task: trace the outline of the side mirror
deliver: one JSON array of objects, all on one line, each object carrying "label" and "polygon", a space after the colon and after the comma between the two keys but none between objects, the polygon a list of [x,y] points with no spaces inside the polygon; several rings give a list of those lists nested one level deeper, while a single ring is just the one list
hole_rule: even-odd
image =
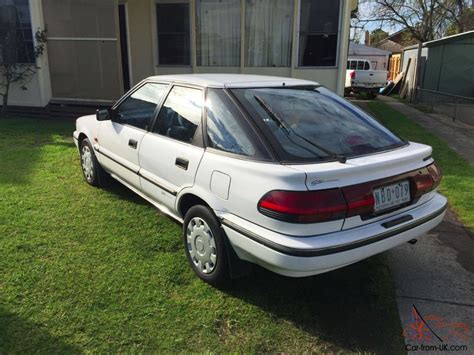
[{"label": "side mirror", "polygon": [[96,117],[98,121],[102,121],[111,120],[112,118],[112,111],[109,107],[108,109],[98,109],[96,112]]}]

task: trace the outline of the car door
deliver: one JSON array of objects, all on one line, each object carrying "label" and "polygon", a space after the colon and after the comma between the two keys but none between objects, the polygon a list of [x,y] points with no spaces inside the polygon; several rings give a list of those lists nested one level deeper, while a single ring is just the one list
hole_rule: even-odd
[{"label": "car door", "polygon": [[104,168],[126,183],[138,188],[140,187],[140,183],[138,175],[139,167],[138,153],[140,145],[156,113],[158,105],[167,91],[169,84],[162,83],[146,82],[118,103],[112,110],[112,115],[111,120],[103,121],[99,129],[98,138],[98,148],[99,152],[98,157],[99,161]]},{"label": "car door", "polygon": [[175,85],[170,91],[161,108],[152,130],[144,136],[139,152],[140,166],[140,179],[142,191],[159,203],[174,211],[176,196],[182,189],[193,185],[197,169],[204,152],[202,141],[202,126],[203,90],[199,88]]}]

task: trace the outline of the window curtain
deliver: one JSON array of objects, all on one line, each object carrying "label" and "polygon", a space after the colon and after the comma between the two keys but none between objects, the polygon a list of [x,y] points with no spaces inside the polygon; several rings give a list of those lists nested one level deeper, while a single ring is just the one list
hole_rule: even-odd
[{"label": "window curtain", "polygon": [[197,2],[197,35],[198,39],[197,52],[198,56],[197,60],[199,66],[221,66],[225,67],[240,66],[240,0],[201,0]]},{"label": "window curtain", "polygon": [[290,66],[291,58],[292,31],[292,22],[294,5],[293,0],[246,0],[246,52],[246,66],[255,67],[286,67]]}]

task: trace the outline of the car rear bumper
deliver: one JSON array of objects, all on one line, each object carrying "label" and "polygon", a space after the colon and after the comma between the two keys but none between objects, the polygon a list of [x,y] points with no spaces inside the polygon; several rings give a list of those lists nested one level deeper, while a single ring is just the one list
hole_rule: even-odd
[{"label": "car rear bumper", "polygon": [[230,214],[219,214],[224,231],[237,254],[241,259],[253,262],[282,275],[297,277],[307,276],[325,272],[345,266],[379,253],[419,237],[438,225],[442,220],[445,214],[448,200],[437,192],[434,197],[425,203],[410,210],[367,225],[323,235],[297,237],[280,234],[266,229]]}]

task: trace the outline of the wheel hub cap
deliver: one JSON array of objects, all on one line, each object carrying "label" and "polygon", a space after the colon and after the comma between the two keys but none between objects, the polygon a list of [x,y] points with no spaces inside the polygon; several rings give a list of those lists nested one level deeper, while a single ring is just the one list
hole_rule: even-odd
[{"label": "wheel hub cap", "polygon": [[84,145],[82,149],[81,159],[81,163],[84,174],[86,178],[86,179],[91,180],[93,177],[94,170],[93,166],[92,153],[87,145]]},{"label": "wheel hub cap", "polygon": [[215,270],[217,258],[217,250],[214,237],[207,223],[201,217],[194,217],[189,221],[186,232],[188,251],[192,261],[199,271],[204,274],[208,274]]}]

